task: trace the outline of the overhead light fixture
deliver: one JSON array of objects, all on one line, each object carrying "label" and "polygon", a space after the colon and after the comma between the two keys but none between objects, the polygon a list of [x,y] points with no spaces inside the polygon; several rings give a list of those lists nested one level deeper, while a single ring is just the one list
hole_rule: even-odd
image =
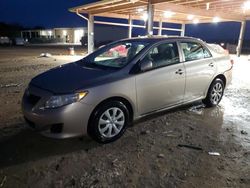
[{"label": "overhead light fixture", "polygon": [[138,8],[137,11],[139,13],[143,12],[145,10],[142,8]]},{"label": "overhead light fixture", "polygon": [[213,18],[213,22],[216,23],[220,22],[222,20],[220,18],[216,16],[216,17]]},{"label": "overhead light fixture", "polygon": [[246,1],[243,5],[243,9],[244,11],[249,10],[250,10],[250,1]]},{"label": "overhead light fixture", "polygon": [[165,18],[170,18],[174,15],[177,14],[171,11],[165,11],[163,15],[164,15]]},{"label": "overhead light fixture", "polygon": [[206,3],[206,10],[209,10],[210,8],[210,3]]},{"label": "overhead light fixture", "polygon": [[143,13],[142,17],[141,18],[145,21],[149,20],[148,19],[148,14],[147,13]]},{"label": "overhead light fixture", "polygon": [[198,24],[199,23],[199,19],[194,19],[193,22],[194,24]]},{"label": "overhead light fixture", "polygon": [[187,18],[189,20],[193,20],[194,19],[194,15],[188,15]]}]

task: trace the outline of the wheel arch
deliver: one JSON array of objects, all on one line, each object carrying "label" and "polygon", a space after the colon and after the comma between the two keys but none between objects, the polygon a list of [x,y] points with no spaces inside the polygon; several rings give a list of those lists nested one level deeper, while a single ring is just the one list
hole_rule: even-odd
[{"label": "wheel arch", "polygon": [[224,87],[225,87],[227,83],[225,75],[221,74],[220,74],[216,76],[211,83],[215,80],[219,78],[220,79],[223,81],[224,85]]},{"label": "wheel arch", "polygon": [[[218,79],[222,81],[224,85],[224,89],[226,85],[226,77],[222,74],[220,74],[215,77],[214,78],[211,82],[206,92],[206,96],[203,100],[203,103],[206,104],[207,107],[211,107],[215,105],[213,103],[212,105],[209,98],[208,100],[209,95],[209,92],[212,85],[215,80]],[[220,102],[219,100],[218,104]]]},{"label": "wheel arch", "polygon": [[102,101],[97,105],[96,106],[91,113],[91,114],[88,121],[87,131],[88,131],[90,123],[94,116],[97,109],[101,106],[108,102],[113,101],[118,101],[123,103],[127,108],[129,112],[129,119],[130,123],[132,123],[134,116],[134,110],[132,105],[130,101],[123,97],[115,96],[113,97],[111,97],[106,99]]},{"label": "wheel arch", "polygon": [[223,74],[218,74],[220,75],[215,76],[208,86],[205,94],[205,98],[207,96],[209,89],[211,85],[215,80],[219,78],[220,79],[223,81],[224,85],[225,88],[226,84],[226,81],[227,83],[226,78]]}]

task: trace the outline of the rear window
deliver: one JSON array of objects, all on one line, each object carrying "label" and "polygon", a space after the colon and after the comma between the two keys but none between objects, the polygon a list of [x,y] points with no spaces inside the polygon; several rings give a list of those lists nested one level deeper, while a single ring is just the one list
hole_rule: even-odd
[{"label": "rear window", "polygon": [[208,44],[211,49],[215,52],[219,54],[227,54],[227,52],[224,48],[217,44]]},{"label": "rear window", "polygon": [[179,45],[181,45],[181,48],[185,57],[185,61],[189,61],[198,60],[206,58],[212,57],[211,53],[204,47],[199,43],[191,42],[183,42]]}]

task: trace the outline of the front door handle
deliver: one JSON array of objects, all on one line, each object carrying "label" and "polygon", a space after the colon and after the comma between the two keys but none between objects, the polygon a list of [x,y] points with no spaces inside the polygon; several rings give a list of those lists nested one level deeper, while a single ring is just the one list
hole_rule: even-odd
[{"label": "front door handle", "polygon": [[181,75],[185,72],[181,69],[179,69],[174,73]]},{"label": "front door handle", "polygon": [[214,67],[214,63],[212,62],[210,63],[209,64],[210,67]]}]

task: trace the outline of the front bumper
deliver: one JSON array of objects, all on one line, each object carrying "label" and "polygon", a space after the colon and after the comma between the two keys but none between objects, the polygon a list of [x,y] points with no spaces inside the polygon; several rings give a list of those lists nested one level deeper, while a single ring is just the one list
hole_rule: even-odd
[{"label": "front bumper", "polygon": [[[46,109],[44,110],[40,109],[41,105],[53,94],[35,87],[29,87],[29,94],[25,93],[23,97],[22,104],[22,109],[24,117],[28,123],[31,128],[42,133],[43,135],[54,138],[64,138],[75,137],[87,134],[87,127],[89,118],[94,108],[93,106],[80,102],[78,102],[61,107],[53,109]],[[34,95],[40,97],[36,104],[30,102],[29,97],[30,95]]]}]

